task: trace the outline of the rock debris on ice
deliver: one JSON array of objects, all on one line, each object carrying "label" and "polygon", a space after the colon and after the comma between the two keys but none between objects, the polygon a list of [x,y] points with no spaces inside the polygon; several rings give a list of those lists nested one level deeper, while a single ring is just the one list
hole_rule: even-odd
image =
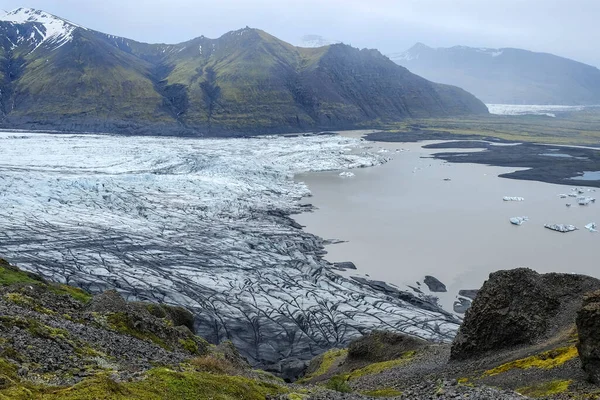
[{"label": "rock debris on ice", "polygon": [[572,232],[573,231],[577,230],[577,229],[574,225],[556,224],[547,224],[546,223],[545,228],[559,232],[564,233]]}]

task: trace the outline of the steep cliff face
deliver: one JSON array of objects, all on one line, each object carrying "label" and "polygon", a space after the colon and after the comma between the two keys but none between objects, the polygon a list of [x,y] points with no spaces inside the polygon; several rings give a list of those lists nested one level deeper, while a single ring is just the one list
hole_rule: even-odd
[{"label": "steep cliff face", "polygon": [[27,127],[45,129],[104,131],[123,133],[237,134],[261,132],[282,132],[351,127],[399,120],[411,117],[429,117],[487,113],[487,108],[473,96],[458,88],[435,84],[419,77],[398,66],[375,50],[359,50],[340,44],[316,48],[297,48],[260,30],[247,28],[228,33],[217,39],[201,37],[177,45],[150,45],[93,31],[39,10],[18,9],[0,18],[0,56],[1,126],[7,128]]}]

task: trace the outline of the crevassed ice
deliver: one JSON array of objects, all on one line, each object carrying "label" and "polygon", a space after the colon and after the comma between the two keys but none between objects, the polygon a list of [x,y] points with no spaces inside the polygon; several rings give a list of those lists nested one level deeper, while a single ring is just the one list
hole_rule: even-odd
[{"label": "crevassed ice", "polygon": [[174,138],[57,135],[0,133],[0,244],[3,255],[22,266],[52,279],[94,290],[115,287],[130,299],[159,301],[186,306],[196,311],[199,333],[215,342],[229,337],[255,364],[266,363],[289,357],[309,357],[325,348],[345,343],[368,328],[390,329],[438,340],[450,340],[458,326],[457,321],[440,313],[424,310],[336,275],[322,259],[322,240],[297,228],[286,215],[303,210],[297,201],[310,192],[306,186],[293,180],[294,174],[308,171],[345,170],[385,163],[383,155],[361,150],[359,140],[330,136],[287,138],[209,140]]}]

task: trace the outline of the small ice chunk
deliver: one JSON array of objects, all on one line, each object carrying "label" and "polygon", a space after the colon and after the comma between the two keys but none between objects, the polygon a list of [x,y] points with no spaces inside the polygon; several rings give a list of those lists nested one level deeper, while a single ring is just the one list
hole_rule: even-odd
[{"label": "small ice chunk", "polygon": [[579,205],[585,206],[596,201],[596,199],[591,197],[579,197],[577,200]]},{"label": "small ice chunk", "polygon": [[347,178],[348,177],[353,177],[356,175],[352,172],[347,171],[340,173],[339,176]]},{"label": "small ice chunk", "polygon": [[505,201],[521,202],[525,200],[523,197],[514,197],[506,196],[502,199]]},{"label": "small ice chunk", "polygon": [[514,217],[510,218],[510,222],[514,225],[516,225],[520,226],[530,218],[524,216],[522,217]]},{"label": "small ice chunk", "polygon": [[563,199],[567,198],[569,196],[566,194],[560,194],[559,197]]},{"label": "small ice chunk", "polygon": [[598,232],[597,228],[597,224],[593,222],[588,224],[584,227],[587,229],[591,232]]},{"label": "small ice chunk", "polygon": [[545,228],[559,232],[564,233],[565,233],[571,232],[579,229],[574,226],[575,225],[557,224],[547,224],[546,223]]}]

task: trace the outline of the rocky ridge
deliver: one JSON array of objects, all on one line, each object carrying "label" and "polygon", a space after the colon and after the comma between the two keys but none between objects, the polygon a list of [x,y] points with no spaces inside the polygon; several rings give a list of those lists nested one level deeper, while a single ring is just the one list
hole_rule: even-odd
[{"label": "rocky ridge", "polygon": [[374,332],[356,341],[347,349],[335,349],[313,360],[301,382],[322,385],[348,394],[328,398],[353,399],[365,396],[405,399],[512,399],[535,398],[560,399],[600,399],[600,388],[591,383],[597,378],[598,368],[598,292],[584,298],[585,294],[600,288],[600,280],[586,276],[563,274],[538,274],[530,269],[494,272],[478,292],[452,345],[433,344],[402,335],[385,332]]},{"label": "rocky ridge", "polygon": [[460,88],[430,82],[397,65],[376,50],[355,48],[342,44],[311,48],[295,47],[259,29],[245,28],[230,32],[214,40],[201,36],[179,44],[149,44],[90,30],[40,10],[18,9],[0,17],[0,128],[186,136],[231,136],[353,128],[416,117],[454,116],[470,114],[489,114],[486,105]]},{"label": "rocky ridge", "polygon": [[[375,331],[352,342],[347,349],[333,349],[314,359],[306,370],[303,378],[292,384],[261,371],[253,370],[230,342],[210,344],[193,333],[192,314],[183,308],[151,303],[127,302],[114,290],[93,296],[83,290],[47,281],[37,275],[22,271],[0,259],[0,398],[17,399],[250,399],[293,400],[394,398],[399,399],[487,399],[508,400],[528,398],[569,399],[600,399],[600,388],[589,382],[597,382],[599,344],[597,339],[599,291],[583,296],[592,288],[600,288],[600,281],[590,277],[562,274],[540,275],[531,270],[521,269],[493,273],[477,295],[454,344],[436,344],[398,333]],[[530,319],[531,326],[521,326],[523,333],[515,340],[508,340],[500,329],[490,330],[488,326],[504,323]],[[547,319],[545,324],[533,317],[533,310],[540,307],[540,302],[549,304],[539,312]],[[514,285],[519,285],[508,303],[503,299]]]}]

